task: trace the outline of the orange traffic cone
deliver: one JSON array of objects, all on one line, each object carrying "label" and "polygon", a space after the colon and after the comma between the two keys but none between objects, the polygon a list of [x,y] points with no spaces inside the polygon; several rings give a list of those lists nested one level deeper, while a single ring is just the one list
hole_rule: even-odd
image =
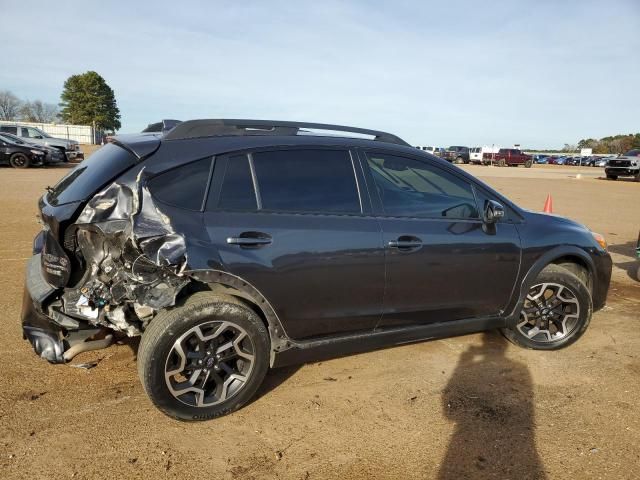
[{"label": "orange traffic cone", "polygon": [[553,201],[551,195],[552,194],[548,194],[547,198],[544,205],[543,212],[548,213],[553,213]]}]

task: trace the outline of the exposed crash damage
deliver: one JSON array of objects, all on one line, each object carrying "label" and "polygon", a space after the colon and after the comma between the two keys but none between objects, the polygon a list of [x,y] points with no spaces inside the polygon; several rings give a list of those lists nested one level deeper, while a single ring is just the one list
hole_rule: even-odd
[{"label": "exposed crash damage", "polygon": [[175,232],[169,220],[157,207],[139,175],[135,191],[125,185],[114,183],[92,198],[83,210],[74,225],[78,259],[85,263],[84,275],[75,288],[66,289],[58,306],[53,305],[52,309],[59,309],[67,315],[85,320],[96,326],[102,326],[123,332],[129,336],[140,335],[156,311],[174,304],[177,294],[190,280],[183,274],[187,260],[185,241],[183,236]]},{"label": "exposed crash damage", "polygon": [[[49,231],[45,231],[41,258],[42,270],[51,285],[62,287],[71,282],[72,287],[66,287],[61,295],[48,305],[47,315],[66,331],[64,339],[49,341],[41,334],[37,334],[39,345],[33,344],[43,357],[54,363],[68,361],[80,352],[104,347],[111,343],[113,335],[106,332],[113,330],[129,336],[139,336],[158,310],[174,305],[178,294],[191,280],[185,273],[187,255],[184,237],[175,231],[169,219],[158,209],[144,181],[142,168],[133,187],[115,182],[90,199],[77,219],[67,230],[65,237],[72,240],[65,243],[66,253]],[[79,265],[80,279],[70,279],[70,264]]]}]

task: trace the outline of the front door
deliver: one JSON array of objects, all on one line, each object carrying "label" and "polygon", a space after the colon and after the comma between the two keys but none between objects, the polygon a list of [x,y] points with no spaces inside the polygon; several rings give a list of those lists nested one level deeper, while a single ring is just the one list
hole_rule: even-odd
[{"label": "front door", "polygon": [[487,316],[499,315],[509,302],[519,269],[520,245],[515,225],[506,221],[497,225],[495,229],[485,229],[481,218],[475,188],[464,177],[424,159],[399,156],[385,153],[365,152],[366,176],[370,189],[377,197],[379,218],[382,226],[386,260],[386,288],[381,326],[391,326],[432,323]]}]

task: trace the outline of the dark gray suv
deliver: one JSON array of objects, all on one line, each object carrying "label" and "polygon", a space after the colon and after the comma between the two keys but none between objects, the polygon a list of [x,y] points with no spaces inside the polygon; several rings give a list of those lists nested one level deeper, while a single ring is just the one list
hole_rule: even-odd
[{"label": "dark gray suv", "polygon": [[570,345],[586,331],[593,311],[605,305],[612,264],[603,238],[571,220],[521,209],[477,179],[445,161],[415,149],[396,136],[383,132],[331,125],[247,120],[194,120],[149,128],[156,132],[117,138],[80,164],[39,200],[43,229],[34,241],[34,256],[29,260],[22,318],[24,334],[39,355],[53,363],[64,363],[83,351],[106,347],[118,336],[142,336],[138,352],[139,377],[154,404],[170,416],[187,420],[208,419],[231,412],[250,400],[270,368],[414,341],[500,328],[510,341],[528,348],[551,350]]}]

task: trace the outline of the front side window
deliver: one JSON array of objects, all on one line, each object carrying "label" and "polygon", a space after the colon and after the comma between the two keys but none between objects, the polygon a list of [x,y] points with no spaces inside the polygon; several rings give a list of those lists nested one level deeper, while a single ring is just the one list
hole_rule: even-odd
[{"label": "front side window", "polygon": [[153,196],[162,202],[178,207],[191,210],[201,210],[209,179],[212,160],[211,158],[206,158],[201,160],[177,167],[160,174],[152,178],[149,182],[149,188]]},{"label": "front side window", "polygon": [[253,153],[252,158],[257,180],[262,209],[274,211],[355,214],[361,213],[361,207],[352,159],[347,150],[303,149]]},{"label": "front side window", "polygon": [[369,153],[366,158],[383,206],[384,213],[388,215],[409,217],[471,219],[479,218],[476,202],[472,186],[465,181],[450,173],[421,161],[399,156],[384,154]]},{"label": "front side window", "polygon": [[27,132],[24,136],[28,137],[29,138],[43,138],[43,137],[42,133],[37,130],[33,128],[23,128],[23,132]]}]

